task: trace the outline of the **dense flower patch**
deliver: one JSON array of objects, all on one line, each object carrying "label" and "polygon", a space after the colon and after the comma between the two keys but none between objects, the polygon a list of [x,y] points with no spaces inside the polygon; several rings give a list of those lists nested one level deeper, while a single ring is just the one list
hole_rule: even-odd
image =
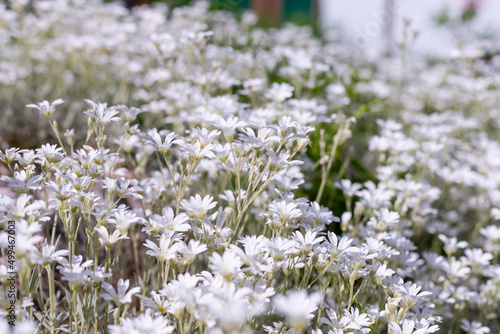
[{"label": "dense flower patch", "polygon": [[[308,27],[258,28],[253,12],[237,18],[231,13],[209,11],[204,2],[170,11],[164,6],[138,8],[130,13],[117,4],[81,1],[43,1],[26,6],[19,2],[0,7],[0,99],[3,103],[1,149],[0,237],[3,259],[0,265],[0,333],[394,333],[493,333],[499,330],[500,274],[499,256],[500,244],[500,169],[497,114],[498,87],[498,59],[483,60],[471,46],[454,52],[454,58],[431,64],[405,57],[371,63],[351,53],[332,36],[319,40]],[[358,175],[351,161],[366,167],[366,174]],[[335,188],[343,194],[339,203],[332,194]],[[361,158],[345,153],[354,150]]]}]

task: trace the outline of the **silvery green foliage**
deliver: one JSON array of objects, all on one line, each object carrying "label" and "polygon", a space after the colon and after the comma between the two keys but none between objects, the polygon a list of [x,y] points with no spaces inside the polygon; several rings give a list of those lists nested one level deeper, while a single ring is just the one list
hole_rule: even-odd
[{"label": "silvery green foliage", "polygon": [[[0,159],[9,171],[0,180],[7,191],[0,195],[0,223],[4,229],[15,220],[15,247],[10,247],[8,231],[0,232],[0,247],[16,261],[0,264],[2,310],[6,310],[12,298],[7,293],[9,272],[17,271],[15,310],[17,324],[14,331],[7,327],[7,311],[0,312],[1,333],[255,333],[433,333],[441,330],[486,333],[498,331],[500,214],[498,142],[489,129],[496,114],[497,97],[485,88],[495,89],[499,78],[485,75],[499,66],[494,62],[482,66],[466,48],[455,54],[455,60],[431,66],[394,60],[372,66],[355,57],[347,59],[343,45],[334,40],[319,41],[309,29],[292,26],[269,30],[256,27],[256,15],[246,12],[240,20],[225,12],[210,12],[205,1],[170,11],[165,6],[140,7],[129,13],[120,5],[83,1],[35,1],[30,9],[18,0],[8,8],[0,4],[1,41],[0,96],[6,109],[1,125],[15,124],[15,115],[29,115],[41,133],[52,130],[55,140],[32,149],[7,147],[0,152]],[[318,204],[333,161],[339,148],[352,134],[356,104],[348,96],[348,88],[363,99],[374,99],[398,112],[379,122],[379,133],[368,141],[378,163],[371,165],[378,182],[355,183],[345,178],[335,183],[346,199],[345,212]],[[298,189],[312,184],[308,177],[315,164],[323,169],[318,200],[298,197]],[[322,125],[337,129],[331,143],[312,141],[311,134]],[[326,145],[320,161],[312,163],[305,153],[308,146]],[[421,112],[426,105],[433,105],[433,114]],[[355,76],[361,78],[357,84],[349,81]]]}]

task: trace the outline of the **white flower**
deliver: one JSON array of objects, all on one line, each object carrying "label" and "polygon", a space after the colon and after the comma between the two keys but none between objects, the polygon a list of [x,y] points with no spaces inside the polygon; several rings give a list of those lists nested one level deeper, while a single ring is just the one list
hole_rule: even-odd
[{"label": "white flower", "polygon": [[219,136],[221,132],[216,130],[214,130],[210,132],[206,129],[197,127],[192,130],[192,135],[201,143],[201,147],[203,148],[207,146],[209,144],[213,143],[215,138]]},{"label": "white flower", "polygon": [[163,140],[157,130],[158,129],[148,130],[147,134],[150,139],[145,142],[151,144],[163,155],[169,151],[173,144],[180,144],[184,142],[182,140],[178,139],[178,135],[173,132],[168,132]]},{"label": "white flower", "polygon": [[154,256],[160,261],[168,261],[172,260],[176,258],[176,253],[178,249],[178,245],[177,241],[182,236],[176,235],[172,232],[168,232],[161,235],[159,242],[159,246],[150,240],[146,240],[144,246],[150,249],[145,253],[148,255]]},{"label": "white flower", "polygon": [[238,122],[238,117],[231,117],[226,120],[222,118],[219,118],[214,124],[215,127],[223,131],[224,136],[228,142],[232,142],[236,130],[244,126],[245,126],[245,122],[239,121]]},{"label": "white flower", "polygon": [[203,145],[199,140],[194,143],[185,143],[180,144],[180,147],[184,152],[190,160],[194,160],[197,161],[203,158],[213,159],[217,156],[213,153],[214,145],[210,144]]},{"label": "white flower", "polygon": [[15,326],[11,326],[8,321],[5,317],[0,317],[0,333],[5,334],[29,334],[36,333],[38,327],[36,322],[24,319],[18,320],[15,321]]},{"label": "white flower", "polygon": [[279,143],[281,139],[276,134],[275,129],[264,127],[259,128],[256,135],[252,128],[248,127],[242,130],[245,134],[240,134],[239,136],[242,141],[250,144],[254,148],[270,147],[270,143]]},{"label": "white flower", "polygon": [[143,222],[144,220],[143,218],[137,217],[135,213],[131,211],[123,210],[119,210],[114,213],[112,218],[109,219],[109,223],[115,225],[116,230],[120,231],[121,235],[126,235],[128,230],[133,224]]},{"label": "white flower", "polygon": [[375,278],[380,285],[385,279],[386,278],[390,277],[395,274],[395,271],[387,268],[387,264],[384,264],[386,263],[380,265],[380,262],[378,262],[378,267],[376,270],[375,274]]},{"label": "white flower", "polygon": [[0,180],[8,182],[8,186],[13,188],[16,191],[20,193],[26,193],[32,190],[36,190],[41,189],[40,183],[43,179],[40,175],[35,175],[30,178],[29,179],[26,172],[27,171],[23,170],[19,172],[14,172],[14,178],[11,178],[5,175],[0,176]]},{"label": "white flower", "polygon": [[8,207],[7,212],[9,213],[9,217],[20,219],[37,211],[40,207],[39,202],[35,201],[30,204],[28,204],[32,198],[32,196],[25,193],[19,196],[14,202],[10,197],[6,197],[5,199],[7,203],[3,204]]},{"label": "white flower", "polygon": [[456,237],[449,238],[443,234],[439,234],[438,237],[444,244],[444,249],[447,255],[450,256],[456,252],[459,248],[464,248],[468,246],[468,243],[465,241],[461,241],[459,242]]},{"label": "white flower", "polygon": [[125,239],[129,239],[126,235],[122,235],[120,231],[119,230],[115,230],[112,234],[110,234],[105,226],[99,226],[95,227],[95,229],[99,234],[99,240],[101,244],[101,245],[105,245],[107,247],[111,247],[116,244],[119,240]]},{"label": "white flower", "polygon": [[228,202],[230,206],[234,206],[236,204],[237,200],[242,201],[244,200],[246,196],[246,192],[245,190],[241,190],[239,197],[237,194],[230,190],[225,190],[224,189],[223,194],[219,195],[219,198],[224,200]]},{"label": "white flower", "polygon": [[265,97],[272,100],[276,102],[282,102],[293,95],[294,87],[286,83],[282,83],[280,84],[276,82],[272,84],[271,88],[269,88],[265,94]]},{"label": "white flower", "polygon": [[84,112],[86,114],[90,116],[92,121],[96,123],[97,125],[102,126],[106,125],[112,121],[117,121],[121,119],[118,117],[113,117],[120,113],[113,107],[108,108],[106,103],[102,103],[100,102],[96,103],[90,100],[86,99],[84,100],[93,108]]},{"label": "white flower", "polygon": [[285,200],[276,201],[272,202],[269,206],[269,210],[272,214],[271,216],[272,220],[268,220],[268,224],[275,225],[283,226],[287,226],[293,222],[296,219],[302,216],[302,211],[298,207],[296,203],[292,202],[288,202]]},{"label": "white flower", "polygon": [[132,318],[120,318],[121,325],[113,325],[109,326],[110,333],[113,334],[169,334],[174,332],[174,326],[171,326],[169,320],[162,316],[154,316],[150,309],[147,309],[146,312],[139,316]]},{"label": "white flower", "polygon": [[79,284],[88,279],[89,274],[90,275],[91,271],[84,268],[91,266],[93,262],[92,260],[88,260],[83,263],[83,258],[80,254],[79,256],[73,256],[70,264],[70,262],[64,258],[58,259],[60,265],[56,267],[62,275],[62,279],[68,281],[69,284],[77,287]]},{"label": "white flower", "polygon": [[9,148],[4,151],[5,152],[0,151],[0,161],[5,162],[3,163],[9,164],[13,161],[17,159],[22,154],[29,152],[29,151],[25,149],[21,150],[18,148],[16,148],[12,147],[14,148]]},{"label": "white flower", "polygon": [[424,291],[420,292],[422,287],[415,284],[405,283],[407,284],[399,284],[394,286],[395,291],[394,295],[401,298],[402,302],[409,308],[416,304],[421,299],[427,296],[432,295],[432,293],[428,291]]},{"label": "white flower", "polygon": [[158,294],[154,291],[152,291],[151,294],[151,298],[143,298],[143,303],[145,307],[152,308],[156,311],[160,312],[161,313],[166,313],[169,308],[170,304],[170,301],[164,296],[160,294]]},{"label": "white flower", "polygon": [[94,283],[94,287],[96,287],[106,278],[112,277],[112,274],[110,273],[105,273],[105,268],[104,268],[97,266],[94,269],[89,272],[89,277]]},{"label": "white flower", "polygon": [[200,195],[196,193],[195,197],[191,196],[189,200],[182,200],[181,207],[186,211],[188,216],[192,218],[196,217],[201,220],[206,216],[208,211],[216,206],[217,202],[212,202],[214,197],[207,195],[202,199]]},{"label": "white flower", "polygon": [[299,160],[289,160],[291,155],[290,153],[285,150],[282,150],[277,156],[274,151],[267,147],[266,146],[266,150],[268,155],[271,159],[274,171],[281,171],[288,167],[293,166],[295,166],[303,164],[303,162]]},{"label": "white flower", "polygon": [[33,104],[29,104],[25,106],[28,108],[38,109],[42,115],[48,118],[50,118],[54,112],[56,106],[61,104],[65,102],[61,99],[58,99],[49,104],[49,102],[45,100],[43,102],[39,102],[38,105]]},{"label": "white flower", "polygon": [[201,227],[192,226],[192,230],[200,236],[205,237],[209,236],[215,245],[217,249],[221,249],[226,248],[229,239],[233,232],[230,228],[224,225],[226,216],[222,208],[223,207],[219,207],[218,213],[212,215],[212,217],[216,216],[216,221],[215,225],[207,218],[203,219],[200,223],[201,223]]},{"label": "white flower", "polygon": [[298,330],[302,330],[306,328],[309,322],[314,316],[314,311],[316,311],[321,300],[321,295],[314,293],[310,295],[304,290],[295,291],[288,291],[286,295],[278,295],[273,298],[273,305],[275,308],[276,312],[285,316],[290,326]]},{"label": "white flower", "polygon": [[77,192],[70,183],[61,181],[57,183],[53,181],[48,181],[50,182],[46,182],[47,188],[53,192],[55,196],[59,201],[64,202],[71,198],[75,195],[77,194]]},{"label": "white flower", "polygon": [[62,176],[62,177],[70,183],[75,190],[80,191],[86,190],[89,186],[91,181],[90,177],[85,175],[83,176],[78,176],[76,173],[72,172],[67,172],[66,174]]},{"label": "white flower", "polygon": [[468,334],[485,334],[490,333],[490,328],[486,327],[487,326],[482,326],[482,324],[476,321],[471,321],[470,323],[467,319],[462,319],[461,322],[461,329],[465,331]]},{"label": "white flower", "polygon": [[60,250],[56,251],[56,246],[54,245],[49,245],[48,246],[47,241],[46,239],[42,247],[42,251],[40,254],[40,258],[36,261],[40,264],[45,266],[49,264],[54,261],[58,261],[63,257],[64,257],[70,254],[68,250]]},{"label": "white flower", "polygon": [[240,91],[239,94],[246,95],[261,91],[263,90],[266,82],[266,78],[254,78],[246,80],[243,82],[243,86],[244,90]]},{"label": "white flower", "polygon": [[9,148],[5,150],[5,152],[0,151],[0,161],[5,162],[3,163],[9,164],[16,159],[22,154],[27,152],[29,151],[25,149],[21,150],[17,148],[12,147],[14,148]]},{"label": "white flower", "polygon": [[54,163],[58,162],[64,158],[64,154],[62,152],[61,154],[62,149],[61,147],[57,147],[57,145],[55,145],[45,144],[35,150],[37,159],[39,159],[34,162],[42,163],[42,161],[45,161],[50,164],[50,163]]},{"label": "white flower", "polygon": [[206,251],[207,250],[207,246],[199,241],[191,239],[187,245],[182,241],[178,243],[178,252],[182,254],[183,254],[184,261],[188,264],[191,264],[195,259],[197,255],[202,253]]},{"label": "white flower", "polygon": [[332,309],[326,310],[328,318],[323,317],[320,319],[321,323],[325,324],[331,329],[333,333],[344,333],[344,331],[349,331],[348,326],[351,322],[349,318],[345,316],[344,316],[339,319],[337,312]]},{"label": "white flower", "polygon": [[320,237],[316,238],[317,232],[313,232],[312,230],[307,230],[305,235],[304,235],[299,231],[295,231],[293,234],[293,238],[298,244],[299,249],[305,253],[309,253],[313,248],[313,246],[321,242],[325,239],[324,237]]},{"label": "white flower", "polygon": [[[392,329],[393,333],[396,334],[416,334],[418,333],[414,332],[415,324],[414,320],[410,319],[404,319],[402,323],[402,328],[398,323],[394,322],[393,321],[390,325],[389,323],[389,328]],[[426,333],[421,331],[417,334],[424,334]]]},{"label": "white flower", "polygon": [[400,217],[399,213],[392,211],[390,211],[386,208],[382,208],[379,210],[374,210],[374,213],[377,218],[377,227],[382,231],[384,231],[389,228],[398,224]]},{"label": "white flower", "polygon": [[494,258],[493,254],[486,252],[479,248],[475,248],[473,249],[466,249],[464,252],[470,264],[473,268],[482,268],[489,265],[491,260],[495,259]]},{"label": "white flower", "polygon": [[315,225],[319,225],[323,224],[327,225],[333,222],[340,222],[339,218],[334,216],[332,212],[332,211],[325,207],[321,206],[316,202],[312,202],[307,212],[308,214],[308,218],[313,220],[315,224]]},{"label": "white flower", "polygon": [[435,325],[431,326],[425,319],[421,319],[419,323],[412,319],[404,319],[402,322],[402,328],[397,322],[392,322],[389,324],[389,328],[392,329],[394,334],[428,334],[436,332],[438,330],[438,326]]},{"label": "white flower", "polygon": [[176,232],[187,232],[191,227],[188,222],[189,218],[185,213],[181,213],[174,217],[174,213],[172,208],[167,207],[163,209],[163,216],[162,214],[164,228],[169,231]]},{"label": "white flower", "polygon": [[88,169],[93,165],[94,161],[94,159],[98,156],[99,152],[100,151],[88,146],[84,146],[85,149],[80,149],[73,153],[73,157],[79,161],[81,165],[84,169]]},{"label": "white flower", "polygon": [[162,216],[155,214],[149,217],[144,223],[145,226],[143,227],[141,231],[148,233],[158,234],[163,232],[165,228],[164,223]]},{"label": "white flower", "polygon": [[385,184],[381,183],[377,185],[372,181],[364,182],[365,189],[360,190],[356,192],[356,195],[360,197],[360,202],[364,205],[373,209],[381,209],[382,207],[386,207],[390,205],[390,200],[394,195],[394,191],[386,188]]},{"label": "white flower", "polygon": [[446,261],[442,263],[442,267],[444,271],[448,274],[448,278],[453,281],[466,277],[471,271],[471,269],[464,262],[452,259],[450,262]]},{"label": "white flower", "polygon": [[355,330],[360,330],[364,327],[368,327],[371,323],[371,321],[366,313],[360,314],[360,312],[358,308],[353,307],[352,306],[350,311],[346,310],[344,310],[345,318],[346,316],[349,320],[348,325],[347,323],[347,328]]},{"label": "white flower", "polygon": [[42,230],[42,226],[39,222],[35,222],[30,224],[24,219],[20,219],[15,225],[15,239],[11,239],[7,236],[12,234],[9,234],[5,231],[0,232],[0,247],[7,249],[8,248],[12,247],[11,240],[15,240],[14,246],[15,248],[15,253],[17,260],[19,260],[30,254],[34,255],[36,257],[40,256],[38,249],[36,245],[43,240],[43,236],[35,234]]},{"label": "white flower", "polygon": [[119,279],[116,291],[111,284],[104,282],[102,286],[107,293],[102,294],[101,297],[106,300],[110,300],[114,302],[114,303],[118,305],[129,304],[132,302],[132,296],[142,291],[140,287],[135,287],[131,289],[127,292],[130,283],[128,279],[127,280]]},{"label": "white flower", "polygon": [[222,276],[228,281],[232,281],[237,275],[241,271],[240,267],[244,264],[241,259],[234,251],[230,250],[226,250],[222,257],[217,253],[213,253],[209,260],[210,260],[209,268],[215,272],[217,272]]},{"label": "white flower", "polygon": [[[33,150],[22,150],[17,152],[16,161],[18,161],[23,167],[27,167],[28,165],[33,164],[35,157],[36,159],[35,151]],[[2,161],[1,155],[3,154],[0,150],[0,161]]]},{"label": "white flower", "polygon": [[103,188],[107,188],[109,192],[114,193],[121,198],[126,198],[132,196],[141,199],[143,195],[139,194],[144,190],[140,187],[136,186],[128,187],[132,184],[131,180],[121,177],[118,181],[112,178],[106,177],[103,183]]},{"label": "white flower", "polygon": [[129,122],[133,122],[137,117],[140,114],[146,112],[146,110],[134,107],[129,107],[124,105],[116,106],[116,108],[120,109],[123,113],[124,117],[123,117],[125,121]]},{"label": "white flower", "polygon": [[295,255],[299,253],[298,244],[296,241],[292,240],[282,237],[276,238],[271,238],[269,242],[265,245],[265,249],[269,252],[273,260],[277,261],[281,261],[288,255]]}]

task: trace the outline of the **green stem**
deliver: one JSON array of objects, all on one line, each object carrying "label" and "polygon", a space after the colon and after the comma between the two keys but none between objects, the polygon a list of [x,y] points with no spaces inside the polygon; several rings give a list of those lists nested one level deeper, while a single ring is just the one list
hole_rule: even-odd
[{"label": "green stem", "polygon": [[334,137],[334,142],[329,156],[328,161],[326,168],[322,168],[322,178],[319,190],[316,198],[316,202],[320,202],[326,183],[328,179],[328,175],[331,169],[333,162],[335,159],[335,154],[340,141],[340,136],[342,135],[344,127],[344,124],[342,124]]},{"label": "green stem", "polygon": [[46,266],[46,268],[49,284],[49,293],[50,303],[51,323],[51,332],[55,334],[55,322],[54,324],[55,318],[55,313],[56,303],[54,287],[54,279],[52,269],[50,264]]},{"label": "green stem", "polygon": [[[352,294],[351,288],[349,284],[341,272],[339,270],[339,275],[340,275],[344,283],[344,284],[349,291],[350,294]],[[363,307],[361,305],[355,297],[353,297],[353,300],[357,307],[361,313],[364,313]],[[372,334],[378,334],[373,325],[369,325]]]}]

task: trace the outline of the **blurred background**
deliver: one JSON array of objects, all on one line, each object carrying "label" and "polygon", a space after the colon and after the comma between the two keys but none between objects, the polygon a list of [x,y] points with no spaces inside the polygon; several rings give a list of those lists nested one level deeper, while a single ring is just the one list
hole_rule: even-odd
[{"label": "blurred background", "polygon": [[[500,0],[421,0],[417,1],[403,0],[352,0],[348,1],[336,0],[320,0],[319,20],[324,28],[338,28],[346,35],[347,39],[355,39],[364,36],[369,37],[368,46],[372,52],[380,52],[384,45],[384,38],[389,38],[394,42],[400,41],[404,26],[404,20],[410,20],[412,29],[418,33],[413,45],[413,52],[429,54],[436,56],[448,56],[447,52],[455,47],[456,38],[458,33],[476,35],[493,40],[500,27]],[[384,22],[389,21],[389,31],[384,31]],[[439,25],[452,29],[435,29]],[[464,28],[456,30],[457,26]],[[393,7],[393,11],[386,9]],[[391,34],[386,37],[384,33]]]},{"label": "blurred background", "polygon": [[[26,104],[44,100],[71,99],[73,104],[60,107],[61,113],[67,115],[62,126],[66,128],[75,127],[75,115],[85,107],[82,100],[90,97],[113,104],[137,105],[131,94],[145,79],[130,79],[133,75],[151,70],[148,62],[156,60],[143,46],[135,48],[129,41],[139,39],[112,19],[121,15],[136,20],[140,15],[135,16],[120,6],[115,13],[99,13],[98,18],[103,26],[62,22],[48,6],[46,23],[28,15],[31,3],[46,4],[50,2],[39,0],[8,0],[7,4],[18,11],[21,19],[0,13],[0,51],[0,108],[0,125],[6,124],[8,117],[16,117],[16,124],[0,128],[0,146],[35,147],[52,133],[51,128],[35,132],[41,138],[34,138],[32,129],[26,123],[38,128],[39,119],[31,119],[32,111],[25,108]],[[483,59],[485,63],[500,58],[497,33],[500,27],[500,21],[495,18],[500,12],[500,0],[235,0],[207,0],[212,11],[229,11],[237,17],[250,9],[258,13],[260,27],[277,27],[288,22],[310,26],[317,37],[322,36],[336,46],[335,54],[351,61],[358,60],[370,65],[380,64],[383,56],[393,56],[406,63],[406,54],[426,54],[430,65],[451,58]],[[125,5],[132,9],[145,4],[164,3],[171,8],[188,5],[197,0],[102,0],[111,3]],[[85,15],[95,14],[92,5],[72,14],[86,23]],[[148,24],[143,24],[139,35],[148,41],[153,33]],[[309,28],[289,31],[307,31],[307,39],[311,37]],[[82,0],[74,3],[90,4],[98,2]],[[290,35],[291,41],[299,41],[298,35]],[[271,37],[276,29],[265,30]],[[226,13],[215,13],[220,17],[228,17]],[[155,11],[160,15],[168,16],[167,12]],[[251,14],[253,27],[255,17]],[[166,18],[157,18],[159,23]],[[21,139],[30,141],[22,144]],[[63,112],[70,109],[76,112]]]},{"label": "blurred background", "polygon": [[[237,12],[247,9],[253,9],[259,14],[261,26],[277,26],[285,22],[313,25],[318,33],[324,33],[333,29],[346,42],[372,56],[394,53],[403,38],[411,39],[412,52],[437,57],[448,57],[451,50],[467,35],[474,35],[472,39],[495,40],[500,26],[500,1],[496,0],[356,0],[345,1],[340,0],[211,0],[212,8],[216,10],[228,10]],[[194,0],[158,0],[174,7],[188,4]],[[151,2],[155,0],[124,0],[129,7]]]}]

